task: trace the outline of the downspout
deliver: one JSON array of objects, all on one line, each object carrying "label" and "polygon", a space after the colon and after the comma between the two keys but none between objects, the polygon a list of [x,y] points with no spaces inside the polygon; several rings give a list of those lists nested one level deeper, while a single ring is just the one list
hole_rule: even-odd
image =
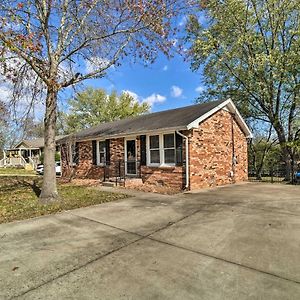
[{"label": "downspout", "polygon": [[232,147],[232,177],[233,183],[235,183],[236,169],[236,164],[235,147],[234,130],[234,114],[231,114],[231,131]]},{"label": "downspout", "polygon": [[236,115],[236,110],[235,108],[234,113],[230,113],[231,117],[231,131],[232,149],[232,178],[234,184],[236,181],[236,167],[237,161],[236,157],[235,144],[234,127],[234,123]]},{"label": "downspout", "polygon": [[186,155],[186,182],[185,189],[189,189],[189,156],[188,141],[188,137],[184,135],[178,131],[175,132],[184,139],[185,139],[185,143],[186,149],[185,153]]}]

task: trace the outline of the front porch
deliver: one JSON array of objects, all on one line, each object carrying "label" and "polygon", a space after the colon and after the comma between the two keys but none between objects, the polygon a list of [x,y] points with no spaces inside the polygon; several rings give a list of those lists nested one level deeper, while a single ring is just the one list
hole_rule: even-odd
[{"label": "front porch", "polygon": [[123,160],[119,159],[121,160],[111,161],[103,164],[103,184],[107,186],[122,186],[126,187],[130,186],[131,187],[143,184],[142,175],[141,164],[139,160],[132,159],[130,160]]},{"label": "front porch", "polygon": [[0,167],[3,168],[9,167],[22,168],[29,170],[35,170],[40,162],[41,149],[37,148],[14,148],[12,149],[8,149],[3,151],[3,159],[0,160]]}]

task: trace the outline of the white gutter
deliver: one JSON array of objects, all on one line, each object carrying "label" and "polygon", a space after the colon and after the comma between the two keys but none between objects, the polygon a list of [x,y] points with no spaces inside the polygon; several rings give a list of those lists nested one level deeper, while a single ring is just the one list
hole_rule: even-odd
[{"label": "white gutter", "polygon": [[176,129],[176,133],[180,136],[185,139],[186,151],[185,150],[186,154],[186,183],[185,188],[188,189],[189,189],[189,156],[188,141],[188,137],[184,135],[178,131]]}]

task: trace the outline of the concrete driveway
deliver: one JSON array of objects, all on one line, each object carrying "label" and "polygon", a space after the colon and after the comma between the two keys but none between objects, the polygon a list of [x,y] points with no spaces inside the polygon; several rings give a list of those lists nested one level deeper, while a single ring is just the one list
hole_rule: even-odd
[{"label": "concrete driveway", "polygon": [[198,193],[171,196],[137,193],[136,197],[30,220],[0,225],[0,299],[7,299],[189,299],[300,299],[300,186],[261,184],[250,183],[203,191]]}]

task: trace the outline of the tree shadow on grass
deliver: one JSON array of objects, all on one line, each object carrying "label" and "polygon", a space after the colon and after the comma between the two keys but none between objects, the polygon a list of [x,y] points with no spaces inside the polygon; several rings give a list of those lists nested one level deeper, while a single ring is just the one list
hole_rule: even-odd
[{"label": "tree shadow on grass", "polygon": [[18,179],[14,184],[9,187],[9,188],[11,191],[18,188],[26,187],[30,188],[34,192],[37,197],[39,197],[41,193],[41,189],[38,184],[38,181],[36,180],[29,181],[22,179]]},{"label": "tree shadow on grass", "polygon": [[27,187],[31,188],[33,192],[34,192],[37,197],[39,197],[41,193],[41,189],[38,184],[38,181],[36,180],[31,181],[33,182],[29,182],[25,180],[18,180],[19,185],[24,186],[22,187]]}]

